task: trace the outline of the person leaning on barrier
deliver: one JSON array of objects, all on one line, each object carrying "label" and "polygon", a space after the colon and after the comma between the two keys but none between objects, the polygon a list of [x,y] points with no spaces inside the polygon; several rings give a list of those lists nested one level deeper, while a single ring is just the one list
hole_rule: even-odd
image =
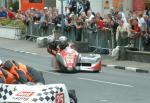
[{"label": "person leaning on barrier", "polygon": [[127,24],[127,23],[124,22],[124,20],[120,20],[119,25],[117,28],[116,35],[117,46],[127,46],[128,44],[128,36],[129,28]]}]

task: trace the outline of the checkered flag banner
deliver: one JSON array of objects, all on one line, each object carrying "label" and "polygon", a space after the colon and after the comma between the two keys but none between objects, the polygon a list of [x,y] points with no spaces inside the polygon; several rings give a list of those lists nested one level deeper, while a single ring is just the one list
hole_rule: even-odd
[{"label": "checkered flag banner", "polygon": [[[33,102],[38,103],[42,103],[40,102],[44,103],[47,102],[52,103],[56,103],[56,100],[62,98],[63,100],[63,102],[61,103],[64,103],[64,96],[62,92],[63,92],[63,88],[61,87],[57,87],[57,86],[53,88],[42,89],[42,91],[35,96],[32,100]],[[59,93],[59,97],[58,95]]]},{"label": "checkered flag banner", "polygon": [[11,86],[7,85],[0,84],[0,101],[8,99],[9,97],[13,95],[13,94],[16,89],[15,85],[14,87],[9,87]]},{"label": "checkered flag banner", "polygon": [[8,103],[6,102],[17,103],[15,102],[20,103],[69,103],[69,98],[66,86],[63,84],[57,84],[41,85],[33,85],[17,84],[0,84],[0,103]]}]

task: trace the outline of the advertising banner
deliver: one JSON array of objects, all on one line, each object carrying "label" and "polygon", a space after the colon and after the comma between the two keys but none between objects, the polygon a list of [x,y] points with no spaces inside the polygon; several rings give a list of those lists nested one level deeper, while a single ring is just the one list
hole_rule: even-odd
[{"label": "advertising banner", "polygon": [[0,103],[9,103],[7,102],[16,103],[69,103],[70,100],[69,99],[68,93],[66,88],[64,84],[57,84],[41,85],[30,85],[18,84],[14,85],[8,84],[0,84]]}]

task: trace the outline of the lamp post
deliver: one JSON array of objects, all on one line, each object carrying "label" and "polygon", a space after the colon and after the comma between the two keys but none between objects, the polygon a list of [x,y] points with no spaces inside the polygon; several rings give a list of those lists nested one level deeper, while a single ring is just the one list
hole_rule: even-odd
[{"label": "lamp post", "polygon": [[61,0],[61,35],[63,35],[63,29],[64,21],[63,18],[64,20],[63,13],[63,1],[65,0]]}]

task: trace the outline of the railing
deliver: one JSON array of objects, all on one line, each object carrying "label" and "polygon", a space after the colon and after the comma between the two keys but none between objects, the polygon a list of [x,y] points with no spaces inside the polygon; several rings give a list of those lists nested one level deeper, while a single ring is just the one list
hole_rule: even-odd
[{"label": "railing", "polygon": [[[71,27],[64,28],[64,30],[63,35],[69,38],[70,41],[79,41],[77,40],[84,42],[88,42],[90,47],[92,47],[96,49],[100,48],[104,49],[108,49],[110,50],[116,47],[115,35],[110,29],[102,30],[98,29],[95,31],[93,31],[87,28],[80,29],[76,29],[76,27],[74,26],[69,26]],[[44,28],[41,28],[41,25],[39,23],[35,23],[31,22],[30,24],[26,26],[26,32],[28,39],[33,39],[33,40],[37,38],[38,37],[52,35],[54,29],[57,29],[58,33],[59,32],[61,31],[61,27],[59,26],[56,28],[55,24],[51,23],[48,24],[48,27]],[[150,43],[148,45],[144,46],[142,40],[144,39],[141,37],[137,38],[132,38],[134,42],[134,47],[135,47],[139,50],[145,50],[150,51]],[[129,43],[125,44],[128,45],[128,44]],[[144,48],[146,49],[141,49]],[[150,42],[150,40],[148,41]],[[128,39],[129,41],[129,38]]]}]

